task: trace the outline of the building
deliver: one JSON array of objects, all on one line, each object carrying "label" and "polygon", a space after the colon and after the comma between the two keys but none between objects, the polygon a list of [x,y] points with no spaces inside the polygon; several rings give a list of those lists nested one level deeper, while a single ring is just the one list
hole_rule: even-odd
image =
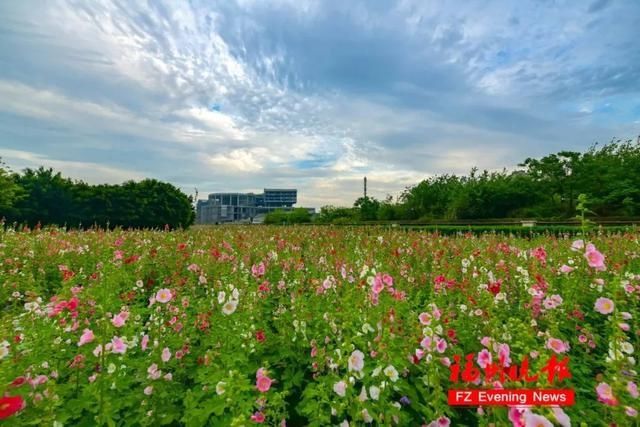
[{"label": "building", "polygon": [[[196,222],[200,224],[216,224],[228,222],[254,222],[255,217],[263,217],[266,213],[278,209],[289,210],[294,209],[293,205],[297,203],[297,189],[264,189],[264,192],[259,194],[249,193],[210,193],[207,200],[198,200],[197,207]],[[316,211],[309,209],[312,213]]]}]

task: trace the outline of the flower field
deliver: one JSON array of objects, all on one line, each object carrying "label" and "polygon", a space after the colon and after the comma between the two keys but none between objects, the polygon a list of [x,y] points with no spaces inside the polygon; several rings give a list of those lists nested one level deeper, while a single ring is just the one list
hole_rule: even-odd
[{"label": "flower field", "polygon": [[[637,421],[638,397],[635,349],[639,347],[640,285],[640,235],[634,232],[570,237],[539,236],[529,239],[497,234],[442,236],[432,233],[371,228],[291,227],[207,227],[185,231],[69,231],[0,232],[0,415],[3,425],[67,426],[124,425],[272,425],[527,426],[634,425]],[[575,405],[560,407],[491,406],[460,408],[448,405],[447,391],[454,388],[558,388],[575,390]]]}]

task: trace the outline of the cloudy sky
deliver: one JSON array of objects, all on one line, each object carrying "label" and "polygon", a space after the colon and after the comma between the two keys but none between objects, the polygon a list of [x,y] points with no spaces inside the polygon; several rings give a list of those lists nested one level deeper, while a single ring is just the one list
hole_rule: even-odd
[{"label": "cloudy sky", "polygon": [[615,137],[634,138],[640,133],[640,2],[635,0],[555,1],[475,1],[457,2],[346,0],[310,1],[306,0],[108,1],[23,1],[0,1],[0,156],[15,170],[43,165],[60,170],[66,175],[94,183],[153,177],[171,182],[190,194],[197,188],[202,198],[211,191],[245,191],[273,187],[297,187],[301,205],[317,207],[327,204],[348,205],[360,194],[362,176],[368,176],[370,194],[382,198],[435,173],[467,173],[472,166],[490,169],[512,167],[525,158],[565,149],[580,150]]}]

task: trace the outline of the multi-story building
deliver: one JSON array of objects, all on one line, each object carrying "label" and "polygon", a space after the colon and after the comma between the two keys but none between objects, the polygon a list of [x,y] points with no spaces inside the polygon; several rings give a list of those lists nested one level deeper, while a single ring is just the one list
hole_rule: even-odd
[{"label": "multi-story building", "polygon": [[264,189],[264,192],[260,194],[248,193],[210,193],[207,200],[199,200],[197,203],[197,209],[196,222],[202,224],[212,224],[228,222],[253,222],[257,216],[262,216],[267,213],[276,209],[291,210],[297,202],[297,189]]}]

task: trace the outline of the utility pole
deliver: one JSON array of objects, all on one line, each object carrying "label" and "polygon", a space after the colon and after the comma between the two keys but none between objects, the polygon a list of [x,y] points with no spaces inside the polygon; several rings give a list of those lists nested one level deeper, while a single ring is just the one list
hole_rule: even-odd
[{"label": "utility pole", "polygon": [[365,175],[364,180],[364,197],[366,200],[367,196],[367,179]]}]

